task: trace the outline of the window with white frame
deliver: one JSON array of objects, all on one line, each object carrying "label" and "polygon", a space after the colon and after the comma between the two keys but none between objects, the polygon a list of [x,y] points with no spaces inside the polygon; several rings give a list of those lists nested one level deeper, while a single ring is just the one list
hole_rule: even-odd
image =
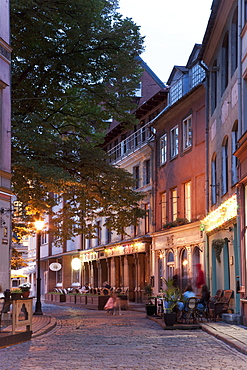
[{"label": "window with white frame", "polygon": [[160,165],[161,165],[167,162],[167,134],[164,134],[160,139]]},{"label": "window with white frame", "polygon": [[177,188],[173,188],[171,191],[171,195],[172,207],[172,221],[175,221],[177,218],[177,197],[178,199],[177,192]]},{"label": "window with white frame", "polygon": [[166,192],[165,192],[161,194],[161,217],[162,225],[165,225],[167,222],[167,199]]},{"label": "window with white frame", "polygon": [[174,274],[174,255],[172,251],[169,251],[167,257],[167,278],[173,278]]},{"label": "window with white frame", "polygon": [[173,158],[177,156],[178,154],[178,126],[175,126],[172,130],[171,128],[170,135],[171,151],[171,158]]},{"label": "window with white frame", "polygon": [[185,150],[191,147],[192,145],[192,116],[190,116],[183,120],[183,150]]},{"label": "window with white frame", "polygon": [[226,194],[228,190],[228,138],[225,138],[223,142],[222,149],[222,195]]},{"label": "window with white frame", "polygon": [[184,196],[185,202],[185,218],[187,218],[190,223],[191,219],[191,181],[189,181],[185,183],[184,188],[184,192],[185,192]]},{"label": "window with white frame", "polygon": [[200,83],[204,79],[206,74],[203,68],[198,64],[197,64],[192,67],[192,76],[191,80],[192,84],[192,88]]}]

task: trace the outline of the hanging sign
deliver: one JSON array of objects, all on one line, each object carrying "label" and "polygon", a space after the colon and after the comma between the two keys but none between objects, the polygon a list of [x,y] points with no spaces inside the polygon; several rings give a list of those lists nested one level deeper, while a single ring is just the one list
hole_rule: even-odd
[{"label": "hanging sign", "polygon": [[63,266],[59,263],[55,262],[53,264],[52,262],[49,266],[50,270],[53,271],[59,271],[62,267]]}]

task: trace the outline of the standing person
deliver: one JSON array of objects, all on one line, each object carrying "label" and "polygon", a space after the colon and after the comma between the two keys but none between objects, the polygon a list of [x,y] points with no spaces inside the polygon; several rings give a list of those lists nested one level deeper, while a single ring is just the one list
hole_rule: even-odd
[{"label": "standing person", "polygon": [[113,293],[112,293],[110,297],[106,303],[104,307],[104,310],[106,310],[108,314],[114,314],[116,306],[117,306],[117,295]]},{"label": "standing person", "polygon": [[201,264],[199,263],[196,264],[197,271],[196,282],[197,294],[199,294],[202,286],[203,285],[205,284],[205,278],[203,270],[201,268]]}]

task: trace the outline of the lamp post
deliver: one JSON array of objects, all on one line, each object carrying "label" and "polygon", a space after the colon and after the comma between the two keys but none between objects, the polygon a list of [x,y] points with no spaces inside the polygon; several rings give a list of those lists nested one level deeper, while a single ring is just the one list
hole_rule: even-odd
[{"label": "lamp post", "polygon": [[37,269],[36,274],[36,298],[36,303],[34,315],[43,315],[41,304],[41,286],[40,267],[40,256],[41,236],[41,232],[44,226],[44,221],[40,220],[38,220],[34,222],[36,230],[36,265]]}]

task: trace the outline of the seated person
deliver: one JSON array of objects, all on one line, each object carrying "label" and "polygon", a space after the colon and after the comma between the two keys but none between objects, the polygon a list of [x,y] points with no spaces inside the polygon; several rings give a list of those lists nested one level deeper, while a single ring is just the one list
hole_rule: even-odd
[{"label": "seated person", "polygon": [[182,296],[182,298],[184,302],[181,302],[183,301],[178,302],[177,307],[181,312],[184,309],[185,305],[184,303],[188,298],[194,297],[196,296],[195,292],[194,292],[191,284],[188,284]]},{"label": "seated person", "polygon": [[210,293],[206,284],[202,285],[202,293],[201,297],[198,301],[197,309],[202,312],[207,306],[208,303],[210,298]]},{"label": "seated person", "polygon": [[86,283],[80,290],[81,293],[88,293],[90,288],[89,287],[88,283]]}]

